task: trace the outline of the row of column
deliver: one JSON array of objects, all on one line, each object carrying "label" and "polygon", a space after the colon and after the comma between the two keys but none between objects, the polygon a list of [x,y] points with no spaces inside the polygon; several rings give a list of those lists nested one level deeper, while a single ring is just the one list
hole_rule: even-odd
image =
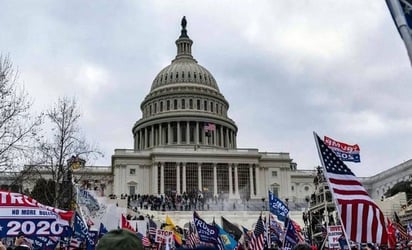
[{"label": "row of column", "polygon": [[[207,134],[204,128],[204,122],[192,122],[187,121],[183,122],[171,122],[152,125],[139,130],[135,136],[135,149],[140,150],[157,146],[177,144],[197,144],[218,146],[226,148],[236,148],[236,135],[234,131],[226,127],[219,125],[215,125],[216,127],[214,131],[209,131],[210,135]],[[185,131],[181,130],[182,123],[185,123]],[[186,134],[183,138],[182,132]]]},{"label": "row of column", "polygon": [[[229,164],[228,168],[229,178],[229,198],[234,199],[240,199],[239,187],[238,164]],[[152,169],[152,179],[154,180],[152,189],[158,194],[165,194],[165,168],[164,163],[160,163],[160,173],[158,173],[158,166],[155,162]],[[249,183],[250,187],[249,190],[251,199],[257,196],[256,195],[260,193],[260,189],[258,184],[256,181],[259,175],[259,168],[255,168],[251,165],[249,165]],[[190,190],[185,189],[187,188],[186,182],[187,178],[186,173],[186,163],[182,163],[182,187],[181,189],[180,166],[177,162],[176,173],[176,190],[177,194],[181,194]],[[218,179],[217,172],[217,164],[213,163],[213,197],[219,194],[220,190],[218,190],[217,179]],[[202,165],[198,162],[198,186],[198,190],[202,190]],[[232,172],[232,167],[234,171],[234,177],[233,179]],[[158,181],[160,181],[160,191],[159,188]]]}]

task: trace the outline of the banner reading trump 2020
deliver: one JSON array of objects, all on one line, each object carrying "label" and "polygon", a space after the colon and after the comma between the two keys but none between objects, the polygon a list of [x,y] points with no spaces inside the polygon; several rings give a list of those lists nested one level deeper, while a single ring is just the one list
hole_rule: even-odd
[{"label": "banner reading trump 2020", "polygon": [[73,211],[66,211],[56,208],[44,205],[38,202],[34,199],[28,196],[18,193],[4,191],[0,191],[0,237],[10,237],[17,236],[20,231],[29,237],[36,236],[60,236],[65,232],[64,227],[68,225],[73,215]]}]

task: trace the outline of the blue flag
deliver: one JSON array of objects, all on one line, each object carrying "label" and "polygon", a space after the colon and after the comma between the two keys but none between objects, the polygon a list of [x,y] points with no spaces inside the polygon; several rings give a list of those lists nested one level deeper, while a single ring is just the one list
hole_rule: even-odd
[{"label": "blue flag", "polygon": [[100,238],[109,231],[107,229],[102,222],[101,224],[100,222],[100,225],[98,237]]},{"label": "blue flag", "polygon": [[90,230],[88,231],[87,244],[87,250],[94,250],[96,246],[97,241],[98,239],[99,231],[95,230]]},{"label": "blue flag", "polygon": [[219,231],[219,236],[222,241],[223,246],[225,250],[233,250],[237,245],[237,241],[227,232],[221,227],[217,224],[215,224],[215,226]]},{"label": "blue flag", "polygon": [[78,213],[76,211],[75,216],[75,218],[73,226],[73,233],[72,237],[78,239],[82,242],[88,237],[88,228],[84,221]]},{"label": "blue flag", "polygon": [[288,215],[289,211],[289,210],[287,206],[270,191],[269,192],[269,204],[270,212],[275,215],[277,216],[278,220],[283,221],[283,223]]},{"label": "blue flag", "polygon": [[214,225],[207,224],[203,219],[202,220],[196,212],[194,212],[194,223],[200,239],[203,242],[207,243],[211,243],[219,247],[220,246],[219,233],[218,235],[219,231]]}]

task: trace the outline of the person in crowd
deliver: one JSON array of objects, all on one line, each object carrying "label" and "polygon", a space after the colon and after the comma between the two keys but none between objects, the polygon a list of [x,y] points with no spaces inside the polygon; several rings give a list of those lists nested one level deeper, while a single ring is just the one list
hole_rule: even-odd
[{"label": "person in crowd", "polygon": [[113,230],[107,233],[101,238],[97,244],[96,249],[97,250],[132,250],[130,249],[137,250],[142,250],[145,248],[144,247],[141,240],[137,237],[137,235],[126,229],[116,229],[118,230]]},{"label": "person in crowd", "polygon": [[21,232],[20,231],[15,239],[14,244],[15,245],[7,247],[7,250],[30,250],[31,248],[27,240],[26,239],[25,234]]}]

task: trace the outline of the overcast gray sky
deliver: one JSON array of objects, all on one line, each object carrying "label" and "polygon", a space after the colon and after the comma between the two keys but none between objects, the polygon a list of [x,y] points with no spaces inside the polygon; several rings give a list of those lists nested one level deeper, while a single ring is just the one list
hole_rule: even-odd
[{"label": "overcast gray sky", "polygon": [[384,1],[361,1],[357,0],[335,1],[292,1],[288,0],[270,1],[103,1],[11,1],[1,2],[0,27],[0,52],[9,55],[20,73],[20,80],[34,100],[36,110],[45,110],[61,96],[76,96],[82,112],[81,127],[88,140],[99,145],[105,157],[89,164],[108,165],[115,148],[132,148],[133,139],[131,131],[133,124],[141,117],[140,104],[149,91],[154,78],[159,71],[170,63],[176,54],[175,41],[180,33],[180,19],[186,15],[188,34],[194,42],[192,51],[195,58],[214,75],[223,94],[230,104],[229,115],[238,125],[238,146],[242,148],[257,148],[261,151],[288,152],[300,169],[311,169],[320,164],[312,133],[316,131],[321,136],[326,135],[341,141],[360,145],[362,163],[349,165],[358,176],[370,176],[392,167],[412,158],[412,71],[403,42],[397,31]]}]

